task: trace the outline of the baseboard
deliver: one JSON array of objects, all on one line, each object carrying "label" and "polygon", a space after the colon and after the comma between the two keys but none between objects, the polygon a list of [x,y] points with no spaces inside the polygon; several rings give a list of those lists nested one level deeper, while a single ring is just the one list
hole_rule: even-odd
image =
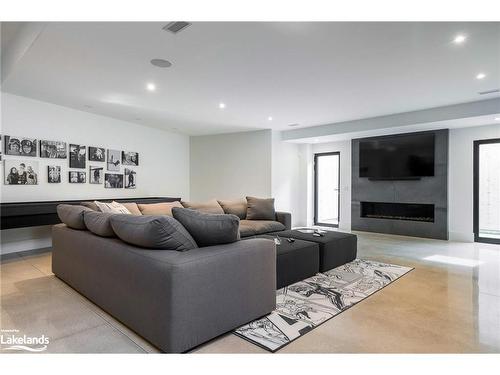
[{"label": "baseboard", "polygon": [[473,233],[461,232],[455,232],[449,231],[449,239],[450,241],[463,242],[474,242],[474,235]]},{"label": "baseboard", "polygon": [[52,246],[52,240],[51,237],[41,238],[25,240],[11,242],[1,243],[0,253],[1,255],[12,253],[38,249],[47,248]]}]

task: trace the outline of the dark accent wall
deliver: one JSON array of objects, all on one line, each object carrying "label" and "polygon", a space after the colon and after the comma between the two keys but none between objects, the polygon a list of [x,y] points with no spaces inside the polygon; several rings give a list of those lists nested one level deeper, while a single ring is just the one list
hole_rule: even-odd
[{"label": "dark accent wall", "polygon": [[[359,177],[359,142],[364,139],[352,139],[352,178],[351,225],[353,230],[412,236],[448,240],[448,190],[447,186],[448,164],[448,129],[419,133],[435,133],[435,177],[423,177],[418,180],[371,180]],[[435,208],[434,217],[434,222],[423,222],[374,218],[361,217],[361,211],[360,202],[412,203],[433,204]]]}]

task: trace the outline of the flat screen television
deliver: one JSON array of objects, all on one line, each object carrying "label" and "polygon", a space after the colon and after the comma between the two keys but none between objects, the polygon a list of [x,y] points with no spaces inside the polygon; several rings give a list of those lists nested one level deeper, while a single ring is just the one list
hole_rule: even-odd
[{"label": "flat screen television", "polygon": [[435,140],[434,133],[418,133],[416,134],[408,134],[380,137],[366,139],[359,142],[359,173],[360,177],[367,177],[371,179],[417,179],[421,177],[434,176],[434,146]]}]

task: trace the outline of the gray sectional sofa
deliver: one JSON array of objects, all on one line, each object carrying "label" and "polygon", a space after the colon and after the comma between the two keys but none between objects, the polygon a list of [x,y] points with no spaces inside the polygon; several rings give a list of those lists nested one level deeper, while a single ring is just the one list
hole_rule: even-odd
[{"label": "gray sectional sofa", "polygon": [[[174,353],[184,352],[198,345],[269,313],[276,307],[276,244],[272,241],[252,236],[290,228],[290,213],[275,213],[275,220],[250,220],[246,218],[240,220],[231,215],[217,215],[236,219],[236,230],[241,232],[231,240],[236,242],[192,248],[187,251],[178,251],[176,246],[164,251],[152,245],[158,236],[164,236],[163,232],[143,232],[140,226],[149,221],[147,217],[170,217],[172,210],[195,205],[186,202],[160,203],[149,205],[126,203],[126,207],[132,215],[95,214],[99,207],[93,202],[84,202],[82,206],[58,206],[58,213],[63,223],[53,226],[52,270],[54,274],[113,316],[165,352]],[[116,227],[108,222],[113,217],[122,219],[127,216],[135,216],[135,226],[120,227],[126,237],[117,238]],[[214,202],[209,202],[199,211],[210,212],[214,209]],[[135,244],[130,243],[134,236],[139,236],[146,236]],[[218,214],[226,213],[216,201]],[[168,245],[174,237],[170,236],[164,243]],[[236,240],[242,236],[244,241]]]},{"label": "gray sectional sofa", "polygon": [[[248,203],[237,201],[213,201],[200,204],[173,202],[144,205],[128,202],[124,212],[115,213],[104,210],[113,207],[114,202],[107,207],[100,202],[85,202],[80,205],[58,205],[58,215],[63,223],[53,226],[52,267],[54,274],[113,316],[165,352],[172,353],[183,352],[270,313],[276,306],[276,290],[356,258],[356,235],[326,232],[318,238],[311,234],[291,230],[291,214],[274,211],[273,201],[247,197]],[[281,239],[281,245],[275,246],[277,234]],[[254,209],[244,210],[247,204]]]}]

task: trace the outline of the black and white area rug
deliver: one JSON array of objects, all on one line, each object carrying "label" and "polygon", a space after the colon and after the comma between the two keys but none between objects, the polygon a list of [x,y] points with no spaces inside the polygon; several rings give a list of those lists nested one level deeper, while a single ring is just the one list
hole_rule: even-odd
[{"label": "black and white area rug", "polygon": [[235,334],[259,346],[272,352],[276,351],[366,298],[412,270],[413,268],[371,261],[358,259],[334,269],[314,276],[281,289],[277,291],[276,309],[268,315],[243,326],[235,330]]}]

